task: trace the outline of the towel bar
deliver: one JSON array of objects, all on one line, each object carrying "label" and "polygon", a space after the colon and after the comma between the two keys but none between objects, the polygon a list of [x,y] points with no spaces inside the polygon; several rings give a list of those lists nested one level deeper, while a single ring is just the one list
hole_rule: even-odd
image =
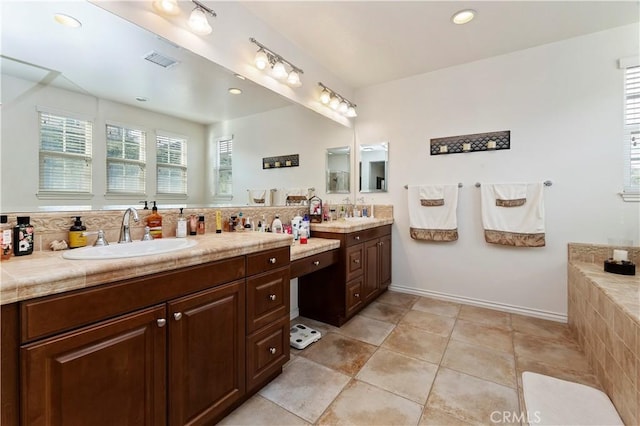
[{"label": "towel bar", "polygon": [[[461,188],[463,187],[463,184],[462,183],[458,183],[458,187]],[[408,185],[404,185],[404,188],[407,189],[408,189]]]},{"label": "towel bar", "polygon": [[[548,180],[543,182],[544,186],[552,186],[552,181]],[[475,186],[477,188],[481,187],[481,183],[476,181]]]}]

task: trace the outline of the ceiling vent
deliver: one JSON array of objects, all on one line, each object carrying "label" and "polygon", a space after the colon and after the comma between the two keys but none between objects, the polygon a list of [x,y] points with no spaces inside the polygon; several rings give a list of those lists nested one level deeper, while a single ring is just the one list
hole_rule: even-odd
[{"label": "ceiling vent", "polygon": [[160,66],[166,69],[170,68],[178,64],[179,62],[171,58],[160,53],[155,51],[152,51],[144,56],[144,59],[155,64]]}]

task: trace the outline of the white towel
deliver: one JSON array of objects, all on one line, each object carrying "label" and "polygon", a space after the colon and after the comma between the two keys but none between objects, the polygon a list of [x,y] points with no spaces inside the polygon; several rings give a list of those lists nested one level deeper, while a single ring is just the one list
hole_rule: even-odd
[{"label": "white towel", "polygon": [[[545,233],[543,187],[543,183],[514,184],[510,187],[506,184],[494,184],[482,183],[481,188],[482,219],[485,232],[485,238],[487,242],[506,245],[536,247],[544,246]],[[526,198],[526,203],[519,205],[505,207],[497,205],[496,201],[502,199],[498,197],[507,197],[502,200],[515,199],[508,197]],[[526,185],[525,197],[522,197],[522,188]]]},{"label": "white towel", "polygon": [[259,205],[265,205],[266,203],[266,191],[265,189],[261,189],[255,190],[250,189],[246,191],[248,191],[249,199],[249,204],[252,205],[258,204]]},{"label": "white towel", "polygon": [[[450,185],[435,185],[413,186],[408,186],[408,204],[410,228],[410,234],[413,239],[429,240],[434,241],[453,241],[457,240],[457,220],[458,184],[452,184]],[[420,201],[425,199],[425,195],[429,199],[434,196],[444,200],[443,205],[434,205],[426,206]]]}]

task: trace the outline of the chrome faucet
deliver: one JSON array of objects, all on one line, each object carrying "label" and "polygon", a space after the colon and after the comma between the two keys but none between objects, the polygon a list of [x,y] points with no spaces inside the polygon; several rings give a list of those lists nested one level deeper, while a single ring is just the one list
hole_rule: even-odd
[{"label": "chrome faucet", "polygon": [[137,211],[134,207],[129,207],[124,213],[120,233],[119,243],[125,243],[132,242],[130,231],[130,214],[133,214],[133,219],[136,223],[139,222],[139,217]]}]

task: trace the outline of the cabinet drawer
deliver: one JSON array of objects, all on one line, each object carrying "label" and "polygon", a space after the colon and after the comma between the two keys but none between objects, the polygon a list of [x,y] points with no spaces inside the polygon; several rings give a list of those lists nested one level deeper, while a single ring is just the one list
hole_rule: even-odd
[{"label": "cabinet drawer", "polygon": [[289,346],[289,319],[287,315],[271,326],[247,338],[247,390],[249,391],[259,385],[276,372],[280,370],[290,357]]},{"label": "cabinet drawer", "polygon": [[346,266],[345,264],[346,272],[346,281],[350,281],[355,278],[361,276],[363,273],[364,262],[363,261],[363,244],[358,245],[349,247],[346,250]]},{"label": "cabinet drawer", "polygon": [[289,295],[290,295],[289,287],[290,283],[289,276],[289,267],[260,275],[255,276],[247,279],[247,334],[267,325],[283,316],[288,315],[290,307]]},{"label": "cabinet drawer", "polygon": [[346,293],[345,295],[346,313],[347,318],[354,312],[359,309],[363,302],[362,289],[363,281],[361,277],[352,281],[348,282],[345,288]]},{"label": "cabinet drawer", "polygon": [[258,253],[249,255],[247,255],[247,274],[248,276],[264,272],[282,267],[288,265],[290,262],[290,247],[285,247]]},{"label": "cabinet drawer", "polygon": [[24,342],[79,327],[138,309],[209,288],[221,284],[243,278],[245,274],[245,258],[242,256],[229,259],[157,274],[149,277],[142,277],[51,296],[20,302],[21,341]]},{"label": "cabinet drawer", "polygon": [[338,257],[339,249],[335,249],[330,251],[306,257],[295,261],[291,263],[291,277],[292,279],[315,271],[331,265],[338,261]]},{"label": "cabinet drawer", "polygon": [[386,225],[367,229],[346,234],[346,245],[349,246],[361,243],[371,239],[378,238],[384,235],[387,235],[391,233],[391,225]]}]

